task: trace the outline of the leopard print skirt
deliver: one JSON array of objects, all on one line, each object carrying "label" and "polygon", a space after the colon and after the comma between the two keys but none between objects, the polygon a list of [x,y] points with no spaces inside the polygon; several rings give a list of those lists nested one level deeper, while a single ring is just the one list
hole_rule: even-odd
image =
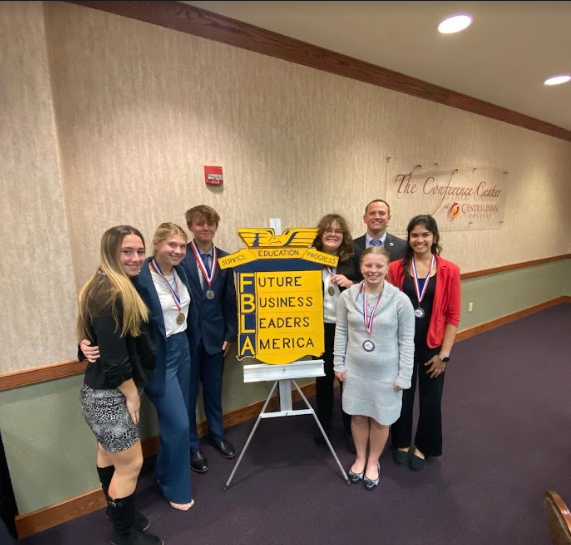
[{"label": "leopard print skirt", "polygon": [[132,421],[127,409],[124,395],[117,389],[108,389],[100,390],[92,389],[84,384],[80,394],[80,403],[83,416],[98,441],[107,452],[121,452],[133,446],[139,439],[138,427]]}]

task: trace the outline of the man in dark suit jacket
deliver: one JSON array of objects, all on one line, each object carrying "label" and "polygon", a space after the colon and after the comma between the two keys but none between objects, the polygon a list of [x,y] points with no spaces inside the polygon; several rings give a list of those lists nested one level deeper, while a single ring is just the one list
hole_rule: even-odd
[{"label": "man in dark suit jacket", "polygon": [[368,226],[366,234],[358,238],[354,239],[354,264],[357,275],[358,281],[364,280],[361,274],[359,263],[361,254],[365,249],[371,246],[382,246],[389,252],[391,261],[395,261],[404,257],[407,245],[406,241],[386,232],[387,226],[391,218],[389,205],[385,200],[377,199],[372,201],[367,205],[363,219],[364,223]]},{"label": "man in dark suit jacket", "polygon": [[209,206],[201,205],[190,209],[186,213],[187,226],[195,238],[188,245],[183,265],[186,270],[193,300],[198,315],[199,323],[191,349],[191,369],[189,415],[190,425],[191,468],[198,473],[203,473],[209,470],[208,462],[200,447],[199,438],[196,427],[196,417],[195,413],[199,382],[202,382],[204,407],[209,429],[208,442],[226,458],[233,458],[237,453],[230,442],[224,439],[223,430],[223,414],[221,405],[224,358],[230,348],[230,343],[237,340],[237,315],[236,296],[232,269],[219,269],[218,258],[228,254],[215,247],[213,241],[220,219],[218,213]]}]

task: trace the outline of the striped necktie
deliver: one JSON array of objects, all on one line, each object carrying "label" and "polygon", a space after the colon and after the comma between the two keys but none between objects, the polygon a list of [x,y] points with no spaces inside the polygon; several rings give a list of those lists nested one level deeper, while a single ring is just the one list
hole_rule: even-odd
[{"label": "striped necktie", "polygon": [[382,246],[383,244],[381,240],[379,239],[372,239],[370,243],[371,246]]}]

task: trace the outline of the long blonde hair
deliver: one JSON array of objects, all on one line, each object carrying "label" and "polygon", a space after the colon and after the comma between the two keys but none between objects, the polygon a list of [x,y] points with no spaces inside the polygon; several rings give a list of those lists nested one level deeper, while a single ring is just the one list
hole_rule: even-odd
[{"label": "long blonde hair", "polygon": [[[113,227],[105,232],[101,241],[101,264],[96,272],[81,289],[79,293],[79,313],[77,325],[77,335],[79,341],[86,338],[95,342],[92,326],[93,320],[111,307],[116,326],[116,331],[120,330],[121,338],[127,335],[136,336],[141,335],[141,323],[149,321],[149,313],[148,309],[121,265],[120,260],[121,245],[125,235],[137,235],[145,246],[143,235],[138,230],[130,226],[122,225]],[[123,309],[119,313],[118,302]]]}]

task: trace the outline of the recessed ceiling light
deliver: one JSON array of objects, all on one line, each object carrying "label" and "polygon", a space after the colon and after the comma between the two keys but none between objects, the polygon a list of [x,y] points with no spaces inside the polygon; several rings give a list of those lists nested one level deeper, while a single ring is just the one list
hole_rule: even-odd
[{"label": "recessed ceiling light", "polygon": [[546,79],[548,80],[545,80],[544,84],[550,86],[558,85],[569,82],[571,79],[571,75],[567,74],[562,74]]},{"label": "recessed ceiling light", "polygon": [[459,32],[467,28],[471,25],[473,21],[471,16],[466,14],[460,14],[458,15],[450,16],[442,21],[438,26],[438,31],[444,34],[449,34]]}]

